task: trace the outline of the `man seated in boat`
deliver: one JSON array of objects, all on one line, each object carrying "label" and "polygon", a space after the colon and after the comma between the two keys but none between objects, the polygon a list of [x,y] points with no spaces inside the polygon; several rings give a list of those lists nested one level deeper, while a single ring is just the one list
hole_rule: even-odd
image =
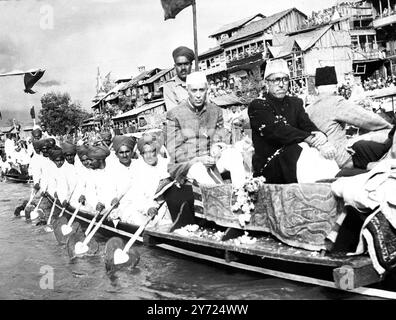
[{"label": "man seated in boat", "polygon": [[49,173],[50,178],[48,184],[48,190],[47,192],[62,203],[68,198],[69,192],[69,188],[67,182],[67,177],[68,173],[66,168],[64,167],[65,161],[65,157],[61,148],[56,147],[49,150],[48,155],[49,153],[49,159],[55,164],[47,169],[51,170]]},{"label": "man seated in boat", "polygon": [[136,160],[133,158],[136,141],[134,137],[122,136],[115,136],[113,140],[113,148],[118,161],[107,162],[107,164],[112,172],[112,179],[117,182],[116,185],[118,195],[124,194],[128,189],[130,185],[132,179],[135,172],[133,164]]},{"label": "man seated in boat", "polygon": [[[350,168],[366,169],[368,162],[375,161],[382,157],[386,151],[383,143],[387,137],[392,125],[381,117],[373,112],[365,109],[354,101],[348,100],[336,94],[338,82],[335,67],[316,68],[315,81],[318,95],[313,103],[308,106],[306,110],[313,123],[322,131],[327,135],[329,141],[334,145],[336,150],[335,159],[340,168],[352,169]],[[351,146],[346,133],[346,124],[352,125],[365,130],[377,131],[380,135],[382,131],[382,141],[367,141],[368,135],[362,135],[357,142]]]},{"label": "man seated in boat", "polygon": [[87,146],[87,161],[91,170],[93,170],[90,175],[90,179],[86,183],[83,193],[80,198],[80,201],[85,202],[88,210],[91,211],[95,210],[100,211],[110,208],[112,200],[117,196],[115,182],[112,176],[112,170],[106,163],[106,159],[110,154],[110,150],[106,147],[101,145],[99,146]]},{"label": "man seated in boat", "polygon": [[80,197],[85,191],[87,183],[90,179],[92,172],[90,168],[87,153],[88,155],[88,146],[86,145],[76,146],[77,157],[75,158],[75,162],[72,167],[70,176],[67,177],[67,181],[71,194],[69,194],[70,199],[70,203],[73,207],[77,207],[77,206],[80,201]]},{"label": "man seated in boat", "polygon": [[[41,165],[40,176],[38,177],[39,181],[39,187],[41,191],[41,192],[45,194],[48,190],[49,184],[53,177],[52,178],[54,164],[49,158],[49,152],[53,147],[53,139],[49,138],[51,139],[42,139],[40,144],[41,148],[40,148],[42,156],[41,161],[40,160]],[[53,194],[50,195],[53,196]]]},{"label": "man seated in boat", "polygon": [[[167,138],[167,148],[170,158],[168,169],[170,175],[180,186],[172,186],[165,194],[168,207],[174,222],[181,211],[186,210],[185,216],[194,217],[194,201],[191,184],[194,180],[203,185],[214,185],[222,180],[218,174],[229,170],[233,186],[241,186],[245,180],[245,172],[242,155],[235,150],[220,156],[216,159],[210,155],[210,151],[216,130],[223,128],[223,117],[221,108],[207,101],[208,82],[204,73],[196,72],[187,76],[187,82],[188,99],[182,102],[176,107],[167,112],[166,134]],[[191,218],[188,222],[194,223]]]},{"label": "man seated in boat", "polygon": [[149,208],[159,206],[154,200],[154,197],[160,180],[170,177],[167,170],[169,159],[162,157],[159,153],[161,147],[153,134],[145,134],[138,140],[137,147],[140,154],[139,159],[135,160],[131,166],[130,184],[126,193],[120,201],[120,205],[112,214],[110,218],[115,219],[120,219],[121,221],[136,225],[144,224],[149,216],[146,215]]},{"label": "man seated in boat", "polygon": [[17,142],[17,143],[14,150],[11,154],[9,160],[12,164],[11,165],[12,169],[16,170],[19,174],[28,174],[28,167],[30,160],[30,158],[28,154],[26,149],[23,146],[23,141],[21,140]]},{"label": "man seated in boat", "polygon": [[[75,166],[76,161],[77,147],[76,145],[70,142],[67,141],[61,144],[62,151],[65,158],[65,161],[61,169],[65,172],[65,178],[68,188],[68,193],[66,198],[68,199],[73,194],[76,187],[77,183],[80,178],[78,173],[77,166]],[[65,201],[64,206],[69,205]]]},{"label": "man seated in boat", "polygon": [[33,143],[34,154],[31,158],[28,170],[29,171],[29,175],[32,177],[34,185],[36,190],[40,189],[39,185],[41,173],[41,168],[43,160],[43,156],[41,154],[41,149],[43,144],[43,140],[34,140]]},{"label": "man seated in boat", "polygon": [[305,112],[302,99],[287,95],[290,79],[289,69],[285,60],[280,59],[267,62],[264,78],[267,84],[268,90],[261,98],[253,100],[249,105],[248,110],[252,132],[253,145],[255,149],[252,162],[253,166],[253,173],[254,177],[265,176],[266,182],[276,184],[312,182],[323,179],[334,178],[339,170],[337,163],[333,160],[335,155],[335,148],[329,143],[325,134],[318,129]]}]

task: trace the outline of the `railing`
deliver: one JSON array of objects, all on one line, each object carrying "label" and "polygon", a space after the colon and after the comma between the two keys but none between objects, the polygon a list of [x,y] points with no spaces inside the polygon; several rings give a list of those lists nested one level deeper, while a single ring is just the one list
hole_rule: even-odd
[{"label": "railing", "polygon": [[369,51],[359,50],[355,50],[351,53],[353,53],[353,60],[368,60],[379,59],[383,59],[385,58],[385,54],[378,50],[374,50],[374,49]]},{"label": "railing", "polygon": [[396,13],[394,12],[393,12],[389,14],[376,17],[373,21],[373,24],[374,28],[379,28],[387,25],[394,24],[396,23]]}]

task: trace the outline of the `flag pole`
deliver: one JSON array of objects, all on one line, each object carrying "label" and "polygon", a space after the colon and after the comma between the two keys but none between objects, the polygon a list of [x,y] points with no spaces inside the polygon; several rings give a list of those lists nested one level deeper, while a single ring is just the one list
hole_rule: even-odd
[{"label": "flag pole", "polygon": [[199,71],[198,52],[198,45],[197,30],[197,26],[196,7],[196,0],[192,0],[193,19],[194,40],[194,44],[195,60],[195,71]]}]

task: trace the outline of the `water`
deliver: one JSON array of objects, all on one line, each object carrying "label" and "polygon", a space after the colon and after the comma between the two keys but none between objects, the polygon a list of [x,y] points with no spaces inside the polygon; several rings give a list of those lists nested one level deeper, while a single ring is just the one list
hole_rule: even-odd
[{"label": "water", "polygon": [[[58,244],[53,234],[45,232],[42,226],[35,226],[21,218],[14,218],[13,213],[16,206],[29,197],[30,189],[28,185],[5,182],[0,183],[0,299],[36,299],[40,300],[121,299],[154,299],[158,300],[167,299],[185,300],[209,299],[236,300],[266,299],[375,299],[373,298],[321,287],[309,285],[223,267],[199,261],[160,249],[138,245],[141,259],[137,267],[131,270],[123,270],[110,277],[105,270],[103,256],[104,242],[100,243],[100,253],[96,256],[70,261],[64,246]],[[50,276],[53,270],[53,282],[49,282]]]}]

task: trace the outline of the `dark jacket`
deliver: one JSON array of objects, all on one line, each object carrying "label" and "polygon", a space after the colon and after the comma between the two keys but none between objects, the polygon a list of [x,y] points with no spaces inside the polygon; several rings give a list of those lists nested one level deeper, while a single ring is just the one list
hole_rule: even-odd
[{"label": "dark jacket", "polygon": [[297,182],[296,171],[296,164],[302,150],[298,143],[302,142],[310,135],[312,131],[320,131],[309,118],[303,107],[303,101],[299,98],[287,96],[283,99],[277,99],[266,93],[262,99],[255,99],[249,104],[248,113],[252,130],[252,138],[255,151],[252,162],[254,176],[265,176],[267,183],[290,183]]}]

